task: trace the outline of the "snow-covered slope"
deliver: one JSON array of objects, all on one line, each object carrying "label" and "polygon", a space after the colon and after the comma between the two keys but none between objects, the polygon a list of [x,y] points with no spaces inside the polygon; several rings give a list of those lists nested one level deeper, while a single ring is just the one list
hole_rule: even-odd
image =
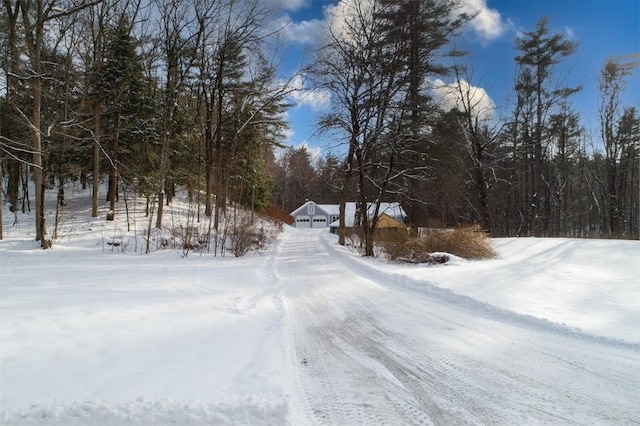
[{"label": "snow-covered slope", "polygon": [[280,241],[266,254],[235,258],[192,254],[186,258],[171,249],[146,255],[103,248],[98,222],[86,226],[77,218],[63,240],[44,252],[24,234],[28,227],[10,229],[11,219],[5,215],[5,240],[0,241],[0,425],[157,425],[452,424],[627,424],[640,422],[640,321],[639,242],[620,241],[513,239],[495,240],[500,259],[432,267],[397,265],[362,259],[336,244],[335,237],[325,232],[286,229]]},{"label": "snow-covered slope", "polygon": [[[359,265],[376,270],[401,286],[422,292],[437,292],[443,297],[450,295],[452,302],[473,304],[477,309],[492,310],[504,310],[503,314],[524,320],[528,317],[538,319],[540,324],[546,323],[565,326],[583,334],[640,344],[640,241],[544,238],[503,238],[492,240],[492,244],[499,254],[499,259],[480,261],[466,261],[455,258],[450,264],[429,266],[419,265],[395,264],[383,261],[344,256],[355,267]],[[335,245],[333,236],[325,236],[330,248],[348,254],[348,250]]]}]

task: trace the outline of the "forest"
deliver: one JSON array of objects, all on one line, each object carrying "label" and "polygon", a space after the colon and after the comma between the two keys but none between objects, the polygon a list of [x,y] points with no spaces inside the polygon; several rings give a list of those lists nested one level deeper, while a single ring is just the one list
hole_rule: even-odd
[{"label": "forest", "polygon": [[[282,217],[309,199],[322,203],[358,202],[362,207],[386,201],[400,201],[414,226],[443,227],[477,224],[492,236],[640,238],[640,119],[636,106],[622,103],[628,79],[633,78],[639,58],[614,56],[603,63],[598,77],[598,134],[589,135],[571,100],[581,87],[568,87],[559,67],[580,47],[562,34],[553,32],[546,17],[515,39],[514,105],[506,117],[496,117],[476,95],[464,52],[454,50],[451,42],[474,16],[458,11],[458,0],[351,0],[343,26],[326,28],[326,37],[297,74],[283,78],[277,69],[283,46],[282,29],[276,25],[277,4],[261,0],[3,0],[0,15],[0,156],[2,179],[2,204],[11,212],[35,210],[34,236],[46,248],[50,243],[46,227],[45,191],[57,190],[59,206],[65,205],[64,185],[72,180],[93,191],[93,216],[97,218],[101,197],[111,204],[106,220],[113,220],[120,194],[126,189],[145,197],[156,228],[163,228],[163,207],[171,203],[177,187],[186,189],[216,233],[231,201]],[[307,148],[286,146],[287,109],[293,106],[294,79],[301,75],[330,95],[330,107],[317,123],[317,131],[340,148],[315,158]],[[456,106],[448,108],[428,85],[436,79],[447,79]],[[372,254],[377,215],[360,217],[367,254]],[[108,182],[108,193],[100,193],[101,182]]]}]

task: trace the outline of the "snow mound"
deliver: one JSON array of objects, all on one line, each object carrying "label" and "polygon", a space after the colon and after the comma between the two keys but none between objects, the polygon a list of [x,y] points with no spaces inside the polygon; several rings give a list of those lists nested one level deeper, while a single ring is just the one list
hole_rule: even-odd
[{"label": "snow mound", "polygon": [[281,425],[288,424],[286,398],[276,399],[259,396],[252,396],[245,399],[212,403],[195,401],[177,401],[162,399],[151,399],[140,398],[130,401],[104,401],[62,402],[47,406],[35,405],[25,409],[3,411],[0,423],[7,426],[16,425],[78,426],[109,425],[152,425],[156,426],[173,425],[189,426],[200,425],[224,425],[244,426]]}]

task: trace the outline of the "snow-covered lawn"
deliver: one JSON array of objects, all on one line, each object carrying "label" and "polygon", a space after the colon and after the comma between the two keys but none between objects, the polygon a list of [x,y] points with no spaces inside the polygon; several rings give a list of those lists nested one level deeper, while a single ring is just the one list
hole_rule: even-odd
[{"label": "snow-covered lawn", "polygon": [[199,421],[221,424],[254,424],[265,419],[283,419],[286,413],[282,375],[282,308],[276,284],[269,280],[264,270],[267,257],[221,258],[190,256],[182,259],[173,251],[155,253],[148,256],[113,253],[59,246],[48,252],[24,248],[34,244],[7,240],[0,244],[1,273],[0,400],[3,411],[18,408],[26,410],[3,414],[2,424],[20,421],[21,411],[30,420],[52,425],[58,412],[63,413],[58,425],[67,424],[77,416],[78,424],[97,422],[102,418],[109,424],[125,423],[131,418],[135,424],[188,424]]},{"label": "snow-covered lawn", "polygon": [[324,232],[289,229],[267,252],[239,258],[160,251],[147,255],[103,248],[103,238],[94,233],[84,237],[77,224],[73,236],[58,242],[52,250],[42,251],[21,231],[14,230],[5,214],[5,238],[0,244],[0,425],[159,425],[376,424],[485,423],[626,424],[640,421],[640,241],[548,239],[494,239],[500,259],[477,262],[457,261],[438,267],[393,265],[381,260],[364,260],[336,244],[335,236]]},{"label": "snow-covered lawn", "polygon": [[[492,238],[492,244],[499,254],[499,259],[484,261],[468,261],[454,258],[448,265],[428,267],[355,259],[359,264],[364,264],[392,277],[401,285],[425,290],[425,281],[429,284],[427,290],[436,286],[487,304],[486,308],[497,307],[511,312],[544,320],[554,324],[562,324],[590,335],[640,343],[640,241],[543,238]],[[461,299],[453,296],[454,300],[463,303]]]}]

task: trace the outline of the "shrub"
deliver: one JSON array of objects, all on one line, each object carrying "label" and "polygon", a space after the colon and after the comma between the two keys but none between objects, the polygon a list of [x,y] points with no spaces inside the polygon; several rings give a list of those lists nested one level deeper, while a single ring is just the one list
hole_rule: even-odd
[{"label": "shrub", "polygon": [[239,257],[243,256],[258,246],[259,234],[248,218],[243,218],[240,222],[231,227],[230,231],[228,231],[227,235],[231,242],[234,256]]},{"label": "shrub", "polygon": [[449,260],[447,255],[436,255],[432,253],[441,252],[447,253],[467,259],[489,259],[497,256],[491,246],[487,234],[477,226],[452,229],[430,229],[417,236],[406,235],[402,238],[389,238],[379,242],[388,259],[413,263],[444,263]]},{"label": "shrub", "polygon": [[273,205],[268,208],[262,211],[261,210],[261,214],[277,221],[291,225],[293,224],[294,220],[289,214],[280,208]]},{"label": "shrub", "polygon": [[486,259],[495,258],[497,255],[491,246],[488,236],[479,226],[470,226],[468,227],[456,228],[452,230],[430,230],[421,235],[421,239],[425,241],[426,248],[434,253],[436,251],[449,253],[467,259]]},{"label": "shrub", "polygon": [[276,238],[278,233],[282,232],[282,223],[274,220],[270,221],[257,221],[254,223],[245,215],[240,218],[237,223],[234,223],[227,232],[227,236],[231,244],[231,249],[235,257],[241,257],[252,251],[257,252],[261,251],[272,241]]}]

